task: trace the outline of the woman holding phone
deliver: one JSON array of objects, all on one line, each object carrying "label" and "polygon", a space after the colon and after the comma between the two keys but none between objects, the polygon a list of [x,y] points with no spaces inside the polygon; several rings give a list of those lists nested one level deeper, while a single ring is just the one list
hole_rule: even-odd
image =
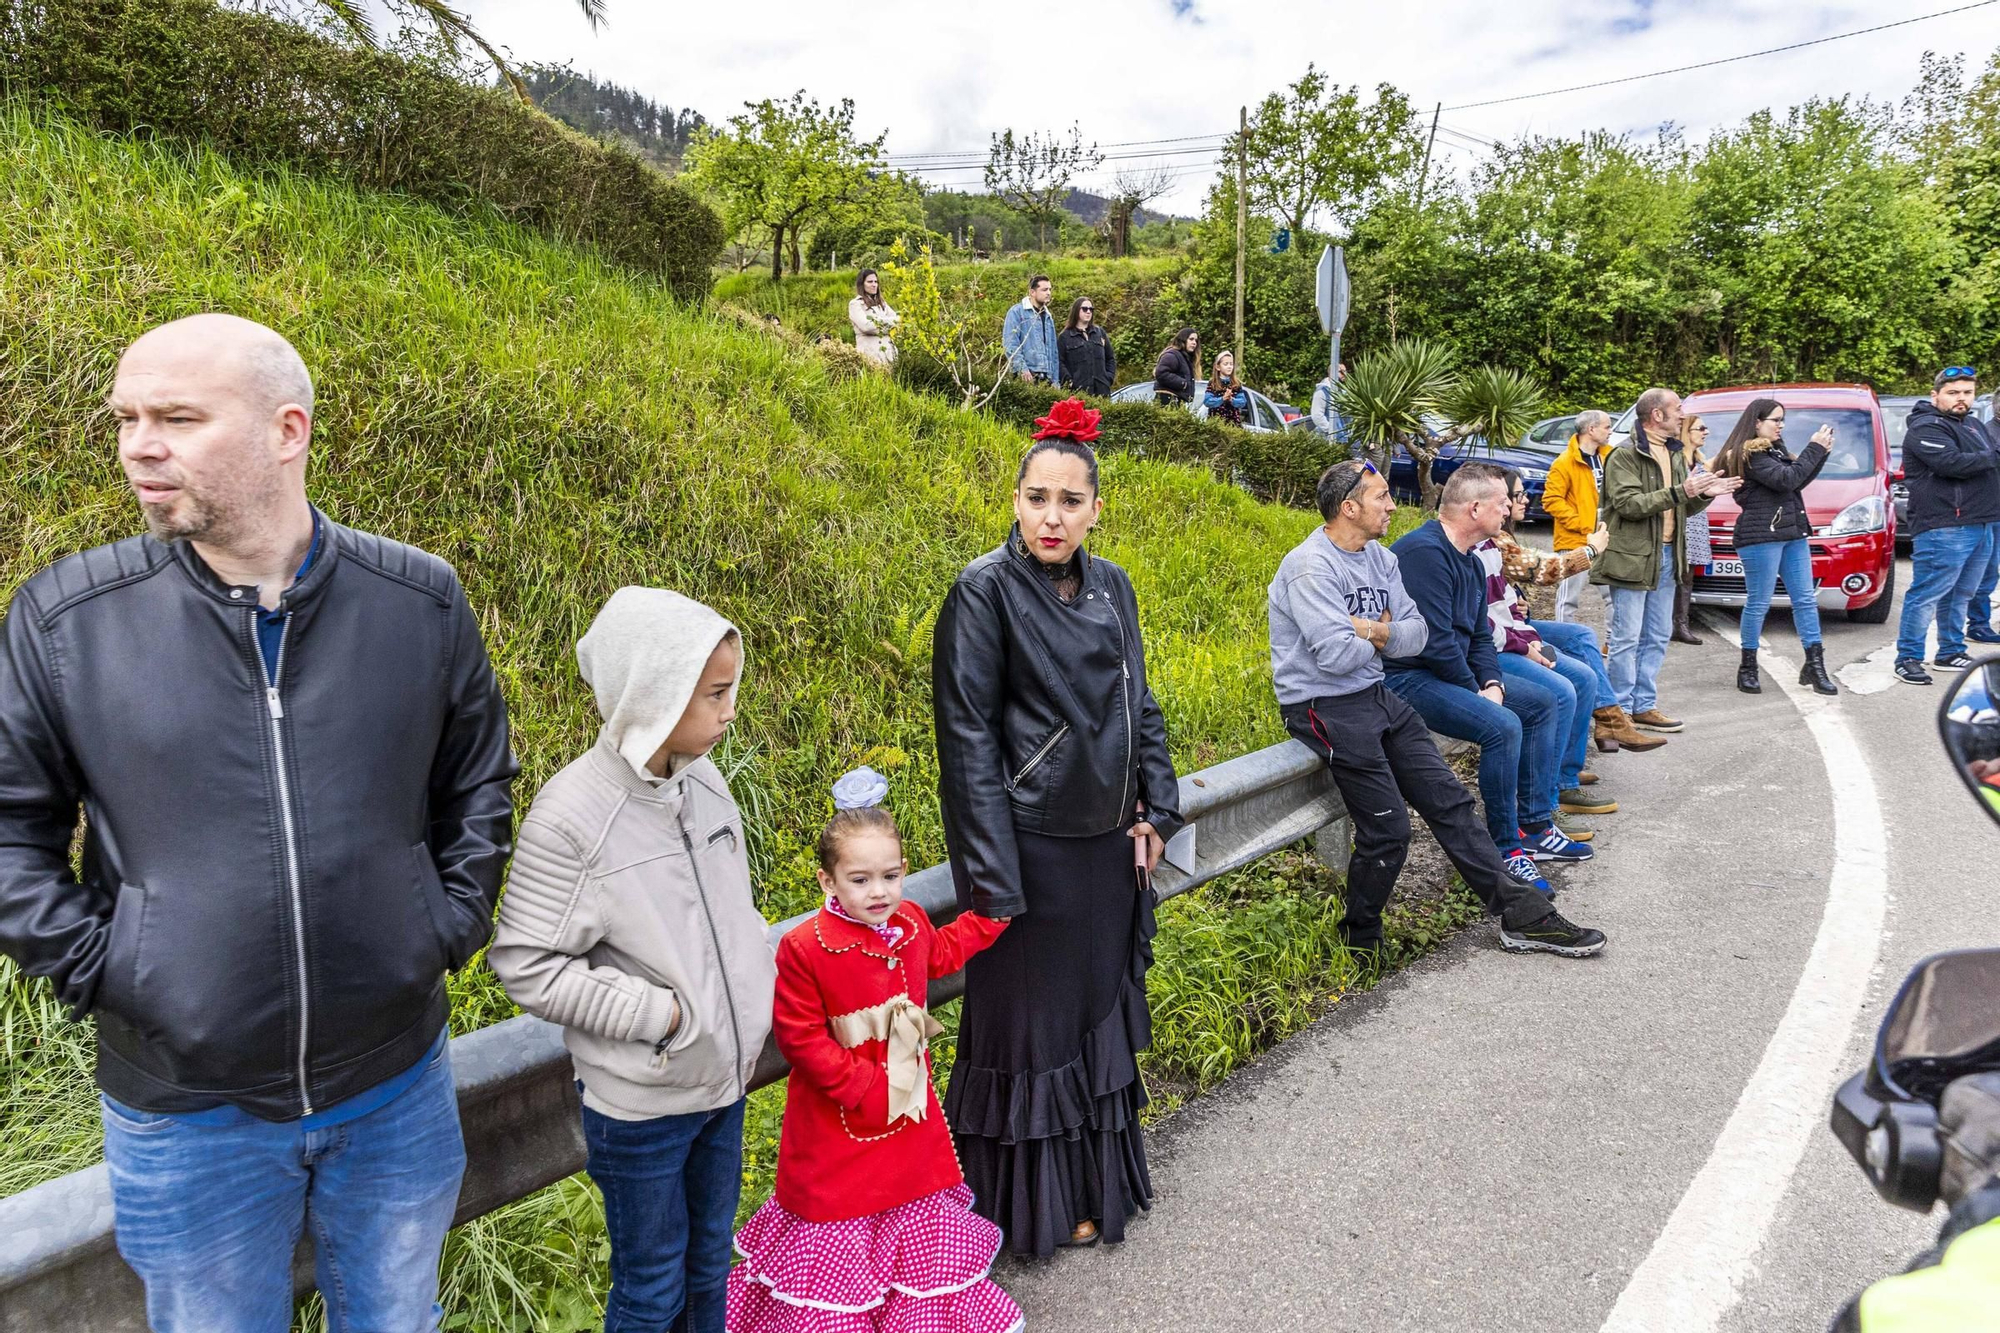
[{"label": "woman holding phone", "polygon": [[1825,465],[1835,437],[1832,425],[1822,425],[1795,458],[1782,441],[1785,407],[1773,398],[1758,398],[1746,407],[1715,460],[1716,472],[1743,480],[1737,497],[1741,510],[1734,531],[1735,546],[1745,570],[1746,600],[1741,620],[1741,661],[1736,681],[1739,691],[1761,693],[1757,656],[1761,631],[1778,583],[1782,581],[1806,656],[1798,681],[1825,696],[1839,693],[1825,669],[1809,539],[1812,530],[1802,493]]}]

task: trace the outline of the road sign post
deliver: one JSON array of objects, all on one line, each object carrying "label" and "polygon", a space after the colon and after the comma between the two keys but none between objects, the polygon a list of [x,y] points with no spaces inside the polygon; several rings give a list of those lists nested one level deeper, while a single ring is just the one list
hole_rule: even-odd
[{"label": "road sign post", "polygon": [[1351,287],[1341,246],[1326,246],[1319,260],[1316,275],[1316,304],[1323,331],[1331,337],[1329,375],[1337,380],[1340,361],[1341,333],[1348,318],[1351,302]]}]

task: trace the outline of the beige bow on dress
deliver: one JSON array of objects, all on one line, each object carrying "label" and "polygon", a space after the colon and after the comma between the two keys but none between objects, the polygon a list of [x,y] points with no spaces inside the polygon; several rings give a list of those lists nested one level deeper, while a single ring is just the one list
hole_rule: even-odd
[{"label": "beige bow on dress", "polygon": [[928,1106],[928,1081],[922,1056],[929,1040],[944,1030],[925,1008],[901,993],[880,1004],[829,1019],[830,1034],[845,1048],[853,1049],[868,1041],[886,1041],[887,1049],[889,1123],[906,1116],[914,1122],[923,1120]]}]

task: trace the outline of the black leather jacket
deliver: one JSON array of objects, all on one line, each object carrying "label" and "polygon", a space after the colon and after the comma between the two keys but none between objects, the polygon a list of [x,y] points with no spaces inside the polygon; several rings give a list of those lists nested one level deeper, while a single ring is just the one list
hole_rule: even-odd
[{"label": "black leather jacket", "polygon": [[1744,483],[1737,495],[1741,511],[1734,528],[1734,544],[1739,550],[1746,546],[1808,538],[1813,530],[1802,492],[1827,463],[1828,449],[1810,441],[1795,460],[1781,442],[1744,454]]},{"label": "black leather jacket", "polygon": [[1119,566],[1079,551],[1083,589],[1066,605],[1018,542],[1017,528],[1006,544],[972,562],[955,581],[935,624],[932,674],[942,813],[959,904],[992,917],[1026,912],[1015,830],[1054,836],[1095,836],[1132,825],[1138,800],[1161,837],[1170,839],[1183,824],[1162,714],[1147,685],[1136,603],[1129,580]]},{"label": "black leather jacket", "polygon": [[[445,1023],[445,971],[462,966],[486,941],[511,838],[511,758],[505,703],[454,571],[427,553],[323,520],[320,550],[306,576],[288,591],[277,689],[268,688],[254,630],[255,588],[225,586],[189,546],[136,537],[65,558],[23,583],[11,603],[0,648],[0,947],[98,1026],[98,1086],[117,1100],[153,1112],[187,1111],[225,1101],[273,1121],[332,1105],[414,1064]],[[68,855],[81,806],[85,824],[80,882]]]}]

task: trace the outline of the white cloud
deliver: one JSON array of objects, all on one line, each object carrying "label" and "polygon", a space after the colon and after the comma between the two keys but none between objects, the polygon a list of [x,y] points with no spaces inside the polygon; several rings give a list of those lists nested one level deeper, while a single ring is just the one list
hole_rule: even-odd
[{"label": "white cloud", "polygon": [[[1027,0],[977,6],[882,0],[864,6],[793,0],[741,4],[611,0],[606,28],[593,36],[572,0],[469,0],[473,20],[521,60],[561,62],[719,120],[747,101],[804,89],[824,102],[851,96],[865,133],[886,129],[892,155],[983,150],[990,131],[1058,130],[1078,121],[1086,137],[1105,144],[1229,133],[1240,107],[1291,81],[1312,59],[1344,83],[1394,83],[1427,111],[1730,56],[1929,13],[1950,0],[1803,5],[1775,0],[1532,0],[1365,4],[1344,0]],[[1598,128],[1645,133],[1671,120],[1697,136],[1767,106],[1781,110],[1813,96],[1869,95],[1895,102],[1914,84],[1922,51],[1965,52],[1975,69],[2000,42],[2000,5],[1879,33],[1723,67],[1512,104],[1445,112],[1446,127],[1495,139]],[[1196,211],[1211,169],[1201,146],[1161,145],[1182,176],[1167,206]],[[1478,155],[1446,133],[1438,159],[1463,171]],[[926,172],[934,181],[978,188],[975,169]]]}]

